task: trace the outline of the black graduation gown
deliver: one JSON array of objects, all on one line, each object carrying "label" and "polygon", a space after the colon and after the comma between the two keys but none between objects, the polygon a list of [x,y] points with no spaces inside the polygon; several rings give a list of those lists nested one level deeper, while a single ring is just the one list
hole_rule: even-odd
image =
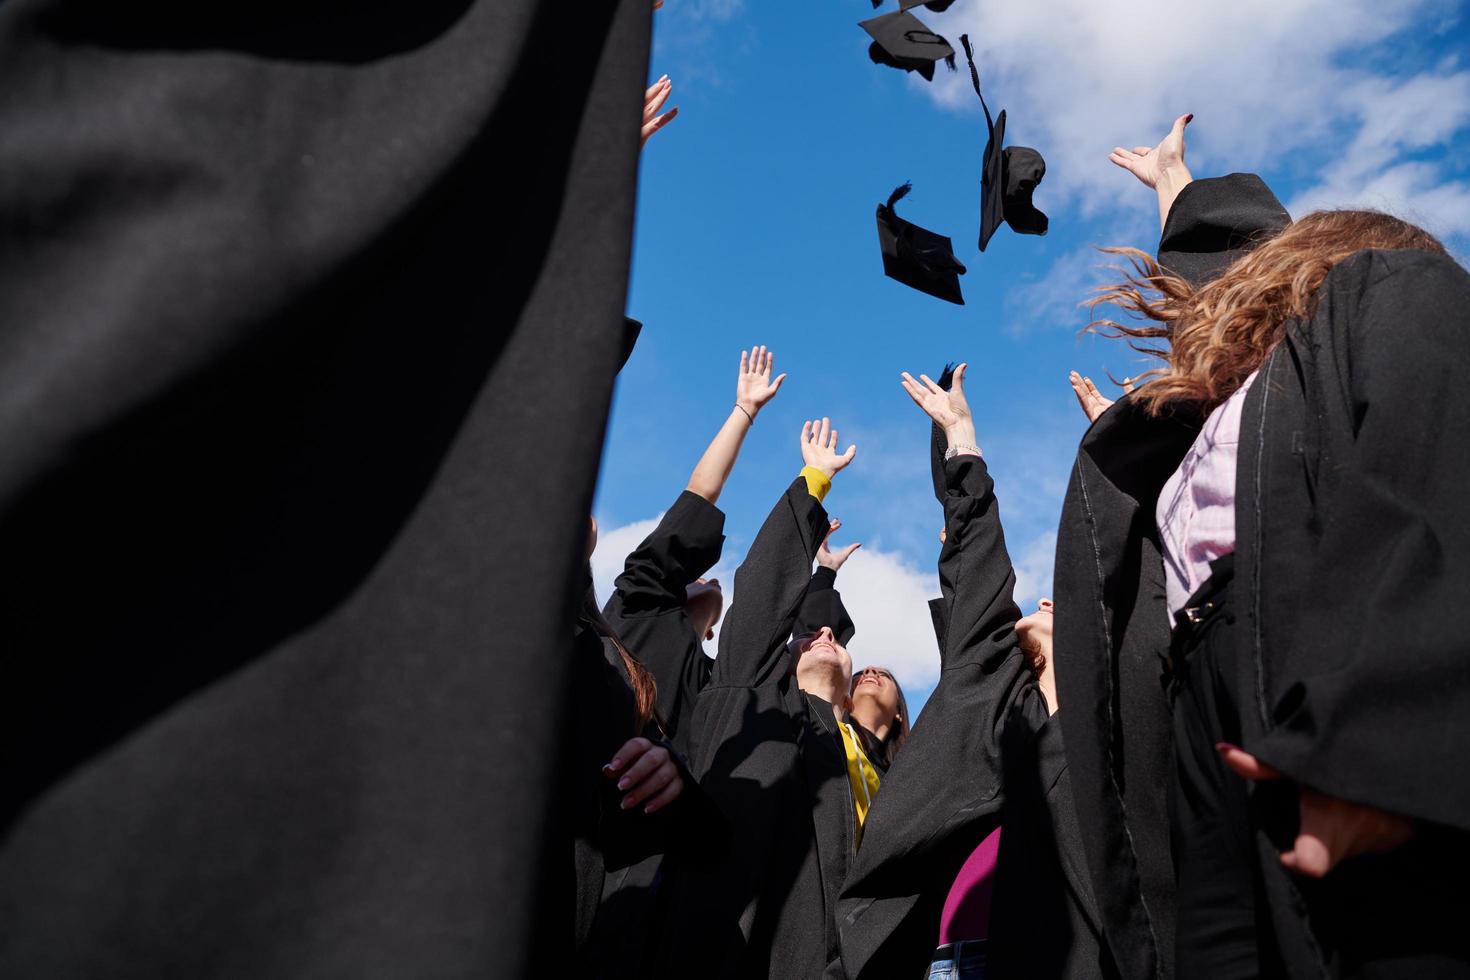
[{"label": "black graduation gown", "polygon": [[865,823],[863,843],[842,893],[840,919],[843,975],[856,979],[921,976],[936,946],[942,906],[957,873],[976,846],[1005,819],[1003,833],[987,970],[995,976],[1099,976],[1097,928],[1070,800],[1060,734],[1018,646],[1013,626],[1021,615],[1013,600],[1014,574],[1005,546],[992,480],[983,459],[963,455],[943,464],[946,539],[938,563],[943,596],[934,616],[941,623],[941,678],[888,774]]},{"label": "black graduation gown", "polygon": [[[701,496],[685,490],[655,528],[628,557],[603,613],[625,644],[652,674],[657,684],[659,712],[671,746],[686,758],[690,752],[688,734],[696,698],[708,679],[713,662],[703,651],[703,640],[689,620],[685,607],[686,587],[718,561],[723,545],[724,512]],[[602,954],[599,977],[643,977],[648,944],[657,912],[656,893],[662,861],[661,854],[611,871],[605,879],[597,941]],[[713,854],[726,845],[722,821],[710,821],[701,846]]]},{"label": "black graduation gown", "polygon": [[0,975],[8,977],[519,977],[546,948],[571,948],[571,878],[543,874],[568,848],[551,821],[569,690],[571,607],[614,375],[621,349],[650,13],[647,0],[595,4],[567,19],[552,4],[449,0],[410,4],[18,2],[0,3],[0,772]]},{"label": "black graduation gown", "polygon": [[[1470,308],[1470,277],[1446,257],[1426,253],[1366,251],[1341,262],[1324,281],[1313,320],[1289,325],[1287,337],[1267,359],[1243,406],[1236,486],[1236,600],[1241,669],[1236,694],[1246,732],[1245,747],[1304,785],[1422,820],[1420,841],[1388,856],[1350,860],[1320,883],[1293,877],[1275,856],[1294,830],[1295,798],[1277,787],[1255,792],[1261,864],[1278,941],[1292,975],[1393,976],[1465,975],[1465,877],[1470,783],[1464,776],[1470,691],[1463,665],[1464,634],[1444,612],[1470,603],[1470,459],[1460,450],[1470,429],[1470,400],[1459,383],[1470,368],[1465,311]],[[1069,653],[1058,674],[1069,757],[1096,892],[1113,950],[1126,976],[1169,976],[1172,970],[1172,891],[1163,800],[1170,761],[1160,659],[1169,634],[1154,512],[1159,489],[1187,450],[1199,426],[1179,417],[1149,420],[1125,397],[1099,419],[1083,440],[1064,507],[1057,554],[1057,644]],[[1169,226],[1208,225],[1183,193],[1170,216]],[[1249,187],[1237,203],[1250,207]]]},{"label": "black graduation gown", "polygon": [[693,727],[694,763],[703,787],[732,824],[731,850],[708,869],[693,869],[672,860],[665,863],[665,890],[669,908],[661,950],[661,975],[812,980],[838,955],[833,910],[852,850],[854,816],[844,754],[831,705],[798,689],[786,647],[816,552],[829,527],[826,512],[798,477],[771,512],[736,575],[736,599],[725,619],[712,675],[697,703]]},{"label": "black graduation gown", "polygon": [[689,755],[688,730],[696,699],[708,679],[714,661],[703,652],[703,637],[696,633],[685,608],[686,588],[718,562],[724,543],[724,514],[717,506],[686,489],[652,531],[628,557],[603,612],[622,640],[652,674],[658,685],[660,714],[670,738],[682,754]]},{"label": "black graduation gown", "polygon": [[655,721],[640,732],[636,726],[636,701],[615,647],[590,629],[579,625],[574,642],[572,688],[573,734],[561,772],[565,797],[557,815],[571,824],[576,895],[574,944],[577,976],[637,975],[637,958],[627,964],[621,959],[629,950],[638,951],[640,935],[627,936],[628,928],[646,929],[646,923],[630,915],[626,904],[639,898],[625,893],[608,900],[608,879],[670,851],[699,857],[712,840],[718,844],[724,825],[678,754],[673,755],[686,785],[677,799],[652,815],[637,807],[625,810],[620,805],[624,793],[601,769],[635,733],[673,750]]}]

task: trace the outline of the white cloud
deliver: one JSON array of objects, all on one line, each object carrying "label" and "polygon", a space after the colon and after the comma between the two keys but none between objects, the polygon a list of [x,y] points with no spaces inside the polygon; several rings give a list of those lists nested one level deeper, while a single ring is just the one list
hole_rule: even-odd
[{"label": "white cloud", "polygon": [[849,649],[856,670],[868,665],[881,665],[890,668],[906,691],[932,688],[939,675],[939,653],[927,602],[940,594],[936,569],[921,569],[897,553],[864,546],[845,563],[838,576],[837,586],[858,630]]},{"label": "white cloud", "polygon": [[[1154,144],[1178,113],[1195,112],[1189,138],[1189,159],[1196,172],[1264,171],[1342,161],[1328,172],[1312,202],[1353,203],[1366,193],[1394,205],[1430,205],[1445,216],[1441,229],[1458,233],[1470,228],[1465,186],[1432,163],[1411,171],[1395,171],[1405,154],[1443,143],[1470,121],[1470,80],[1450,64],[1398,79],[1370,71],[1365,54],[1405,29],[1433,30],[1436,16],[1454,9],[1449,0],[1212,0],[1183,4],[1170,0],[1055,0],[1041,5],[984,0],[924,18],[952,40],[970,33],[991,111],[1009,110],[1007,142],[1041,148],[1049,162],[1049,173],[1036,199],[1043,211],[1076,201],[1085,217],[1146,208],[1145,192],[1105,160],[1113,145]],[[964,67],[956,75],[940,74],[928,90],[939,102],[981,118]]]}]

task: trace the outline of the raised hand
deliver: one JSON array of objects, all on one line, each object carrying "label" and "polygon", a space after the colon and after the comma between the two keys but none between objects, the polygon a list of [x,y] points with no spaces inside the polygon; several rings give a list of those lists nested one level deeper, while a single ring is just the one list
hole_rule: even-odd
[{"label": "raised hand", "polygon": [[1111,161],[1131,173],[1149,188],[1156,188],[1161,181],[1185,168],[1185,128],[1193,118],[1193,114],[1185,114],[1176,119],[1171,130],[1155,147],[1137,146],[1130,150],[1118,146],[1108,155]]},{"label": "raised hand", "polygon": [[1072,371],[1069,375],[1069,382],[1079,404],[1090,423],[1096,421],[1115,401],[1103,397],[1090,378],[1081,376],[1078,372]]},{"label": "raised hand", "polygon": [[820,547],[817,554],[817,562],[820,566],[825,567],[837,572],[851,555],[861,547],[861,543],[853,543],[835,552],[830,549],[830,538],[843,526],[839,519],[830,520],[829,530]]},{"label": "raised hand", "polygon": [[774,367],[774,354],[762,345],[741,354],[736,404],[746,412],[752,421],[761,408],[775,396],[787,376],[783,373],[772,379],[771,374]]},{"label": "raised hand", "polygon": [[962,444],[972,447],[976,438],[972,415],[962,386],[968,364],[962,363],[954,369],[951,388],[948,393],[926,375],[921,374],[917,381],[905,371],[901,373],[902,385],[911,398],[946,434],[951,446]]},{"label": "raised hand", "polygon": [[851,444],[845,453],[837,453],[838,431],[831,427],[830,419],[825,417],[818,421],[808,421],[804,423],[801,438],[801,448],[804,464],[824,473],[829,479],[846,467],[856,455],[857,447]]},{"label": "raised hand", "polygon": [[1184,162],[1185,148],[1184,135],[1186,125],[1194,118],[1192,113],[1176,118],[1169,134],[1155,147],[1138,146],[1130,150],[1116,146],[1108,158],[1116,165],[1131,172],[1145,185],[1156,190],[1162,229],[1166,225],[1169,212],[1179,192],[1194,179]]},{"label": "raised hand", "polygon": [[[652,135],[675,118],[679,110],[677,106],[659,116],[659,111],[669,98],[672,88],[672,83],[668,76],[664,75],[646,90],[642,117],[641,134],[641,141],[644,146]],[[655,10],[662,4],[655,4]]]},{"label": "raised hand", "polygon": [[[1383,853],[1404,845],[1413,837],[1414,825],[1408,818],[1320,793],[1306,786],[1298,786],[1300,829],[1291,849],[1279,855],[1286,868],[1308,877],[1321,878],[1343,861],[1358,855]],[[1282,774],[1239,748],[1223,744],[1217,747],[1226,765],[1239,776],[1252,781],[1280,780]]]}]

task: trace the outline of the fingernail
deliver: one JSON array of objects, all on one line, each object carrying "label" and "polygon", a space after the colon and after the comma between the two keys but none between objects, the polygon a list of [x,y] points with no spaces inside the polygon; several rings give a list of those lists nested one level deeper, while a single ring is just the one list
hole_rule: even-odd
[{"label": "fingernail", "polygon": [[631,806],[630,801],[625,798],[620,804],[620,809],[626,810]]},{"label": "fingernail", "polygon": [[630,785],[630,780],[626,777],[618,782],[617,786],[619,790],[626,790]]},{"label": "fingernail", "polygon": [[615,757],[607,767],[614,770],[621,768],[622,764],[622,760]]},{"label": "fingernail", "polygon": [[658,808],[654,805],[650,804],[644,808],[645,814],[651,814]]},{"label": "fingernail", "polygon": [[1229,750],[1235,750],[1240,751],[1239,746],[1226,742],[1222,741],[1216,743],[1215,746],[1217,752],[1223,753]]},{"label": "fingernail", "polygon": [[1186,115],[1185,120],[1186,123],[1191,122],[1194,117],[1194,113],[1190,113]]}]

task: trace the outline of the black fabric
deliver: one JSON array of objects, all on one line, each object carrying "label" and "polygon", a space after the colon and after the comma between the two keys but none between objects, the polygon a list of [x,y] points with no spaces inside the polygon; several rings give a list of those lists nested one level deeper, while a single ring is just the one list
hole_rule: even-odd
[{"label": "black fabric", "polygon": [[[1158,493],[1197,435],[1201,420],[1179,413],[1150,419],[1125,394],[1092,425],[1080,445],[1061,514],[1054,579],[1056,606],[1054,643],[1067,654],[1056,675],[1069,763],[1097,903],[1113,958],[1124,976],[1172,976],[1175,892],[1169,845],[1167,790],[1173,769],[1171,715],[1161,675],[1161,659],[1171,640],[1155,511]],[[1206,249],[1227,250],[1279,230],[1285,212],[1257,177],[1235,176],[1194,181],[1182,191],[1171,211],[1160,247],[1160,261],[1179,238],[1196,243],[1195,268],[1201,276],[1222,272],[1230,259]]]},{"label": "black fabric", "polygon": [[873,39],[869,49],[869,56],[873,63],[918,73],[927,80],[932,81],[937,60],[944,59],[950,69],[954,69],[955,51],[944,37],[931,31],[914,15],[903,9],[863,21],[859,24]]},{"label": "black fabric", "polygon": [[[1274,932],[1289,975],[1346,976],[1464,975],[1464,930],[1439,927],[1464,912],[1465,853],[1464,726],[1455,721],[1469,708],[1457,624],[1434,611],[1462,607],[1470,598],[1465,487],[1470,464],[1456,448],[1470,429],[1470,403],[1456,381],[1467,369],[1465,310],[1470,309],[1470,278],[1449,258],[1417,252],[1363,252],[1342,262],[1326,277],[1312,322],[1294,325],[1263,367],[1243,406],[1236,489],[1237,698],[1245,747],[1306,786],[1415,817],[1431,828],[1442,863],[1430,872],[1419,849],[1349,862],[1320,884],[1292,877],[1276,857],[1294,832],[1295,802],[1275,788],[1252,792],[1256,842]],[[1125,975],[1172,975],[1172,880],[1148,869],[1148,856],[1164,839],[1152,810],[1140,807],[1167,778],[1157,761],[1138,767],[1139,748],[1167,744],[1168,722],[1148,697],[1130,701],[1126,691],[1159,691],[1158,655],[1169,646],[1154,510],[1157,491],[1189,446],[1194,423],[1178,417],[1144,418],[1124,395],[1085,436],[1066,499],[1058,540],[1056,642],[1068,654],[1057,674],[1078,810],[1107,937]],[[1242,195],[1227,210],[1258,213],[1264,230],[1280,221],[1279,207],[1269,193],[1251,198],[1254,181],[1233,181]],[[1192,202],[1217,207],[1210,195],[1180,196],[1169,219],[1189,225]]]},{"label": "black fabric", "polygon": [[1223,177],[1194,180],[1181,190],[1170,209],[1157,251],[1157,260],[1165,268],[1199,287],[1217,277],[1233,262],[1261,242],[1275,236],[1292,222],[1289,214],[1258,175],[1246,173],[1235,173]]},{"label": "black fabric", "polygon": [[855,821],[844,755],[831,705],[798,689],[786,648],[817,550],[828,531],[828,515],[799,477],[776,504],[736,573],[734,603],[721,627],[719,652],[708,684],[697,701],[692,730],[695,768],[703,787],[733,825],[731,849],[707,867],[695,868],[684,861],[666,860],[664,890],[668,911],[661,928],[657,976],[700,976],[812,980],[838,955],[832,914],[850,860]]},{"label": "black fabric", "polygon": [[[696,699],[709,677],[713,660],[704,653],[703,640],[687,617],[686,588],[718,561],[723,545],[724,513],[698,494],[684,490],[653,530],[628,557],[603,611],[606,620],[654,678],[658,692],[659,717],[672,749],[686,758],[690,752],[688,733]],[[655,921],[663,847],[655,856],[606,872],[597,922],[595,976],[606,979],[645,976]],[[720,819],[707,826],[700,846],[713,857],[726,845]]]},{"label": "black fabric", "polygon": [[541,943],[573,947],[571,828],[552,818],[570,686],[572,575],[579,564],[622,333],[650,14],[647,0],[602,4],[569,21],[546,3],[434,2],[410,5],[101,3],[17,0],[0,5],[0,761],[5,774],[0,852],[0,974],[9,977],[524,976]]},{"label": "black fabric", "polygon": [[836,571],[820,566],[814,570],[793,625],[793,636],[798,637],[816,632],[823,627],[831,628],[838,643],[846,647],[856,633],[856,628],[835,585]]},{"label": "black fabric", "polygon": [[718,507],[691,491],[684,490],[653,530],[627,558],[603,611],[624,644],[652,674],[658,687],[659,713],[667,733],[680,753],[689,757],[691,749],[688,733],[696,699],[709,677],[713,660],[704,653],[703,640],[688,618],[685,602],[687,586],[705,574],[719,559],[724,544],[724,514]]},{"label": "black fabric", "polygon": [[[839,904],[843,969],[849,978],[921,976],[933,953],[944,901],[964,861],[1005,816],[1005,872],[998,878],[993,908],[1013,915],[990,938],[991,976],[1030,976],[1038,954],[1063,977],[1101,976],[1100,955],[1085,868],[1069,799],[1060,736],[1016,641],[1014,625],[1021,615],[1012,598],[1014,575],[1006,550],[991,478],[982,459],[966,454],[946,463],[945,543],[938,566],[948,627],[941,650],[942,677],[890,770],[865,822],[863,842]],[[1008,846],[1013,817],[1018,833]]]},{"label": "black fabric", "polygon": [[967,272],[966,267],[955,257],[951,239],[918,226],[898,216],[894,208],[897,202],[909,193],[912,185],[904,184],[894,190],[886,202],[877,206],[878,237],[885,275],[922,292],[959,305],[964,304],[959,277]]},{"label": "black fabric", "polygon": [[675,850],[697,861],[721,850],[728,829],[678,755],[673,754],[686,786],[677,799],[652,815],[639,808],[622,809],[623,792],[602,770],[629,739],[640,734],[671,750],[655,722],[640,730],[637,724],[636,701],[615,646],[581,624],[574,639],[572,681],[573,734],[558,770],[563,794],[557,811],[570,817],[575,844],[572,850],[576,888],[575,970],[582,977],[636,976],[648,925],[649,898],[629,888],[608,888],[608,874],[621,876],[647,865],[652,856]]},{"label": "black fabric", "polygon": [[1291,974],[1327,965],[1341,976],[1470,976],[1470,936],[1446,923],[1465,920],[1470,900],[1451,884],[1470,874],[1470,784],[1459,762],[1469,748],[1461,721],[1470,705],[1470,689],[1462,669],[1463,632],[1441,612],[1470,602],[1470,505],[1464,492],[1470,464],[1456,448],[1470,429],[1470,399],[1456,381],[1470,365],[1466,331],[1470,278],[1451,258],[1427,253],[1368,251],[1341,262],[1324,281],[1313,321],[1295,326],[1265,365],[1243,408],[1237,495],[1237,586],[1242,618],[1239,691],[1246,748],[1304,786],[1420,820],[1434,844],[1344,865],[1321,887],[1290,878],[1274,858],[1294,831],[1295,806],[1258,792],[1258,842],[1275,924]]},{"label": "black fabric", "polygon": [[1179,889],[1174,974],[1181,979],[1251,980],[1286,976],[1275,947],[1249,816],[1249,796],[1247,783],[1227,768],[1215,747],[1222,742],[1237,746],[1243,738],[1234,687],[1237,675],[1236,622],[1232,601],[1233,554],[1212,561],[1210,577],[1178,613],[1168,661],[1174,722],[1175,768],[1169,798],[1171,845]]},{"label": "black fabric", "polygon": [[[932,12],[942,12],[947,10],[956,0],[899,0],[899,6],[901,10],[908,10],[921,5]],[[881,0],[876,6],[881,5]]]}]

